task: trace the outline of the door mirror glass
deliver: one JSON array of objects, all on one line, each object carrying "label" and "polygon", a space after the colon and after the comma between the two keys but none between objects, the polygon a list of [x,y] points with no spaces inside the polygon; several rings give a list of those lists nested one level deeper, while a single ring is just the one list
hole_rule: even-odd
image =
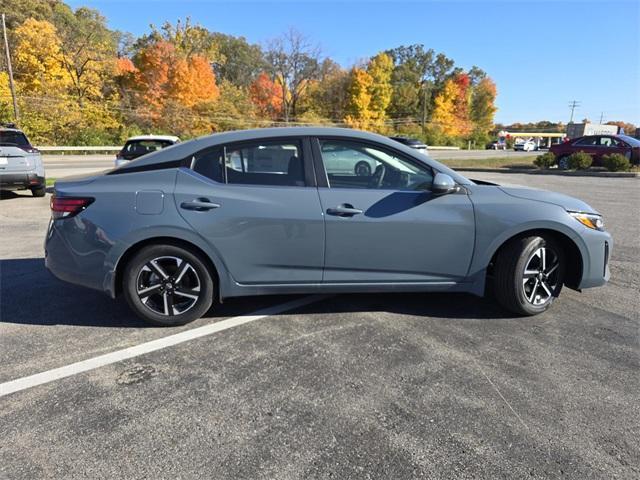
[{"label": "door mirror glass", "polygon": [[439,195],[447,194],[457,192],[459,188],[456,184],[452,177],[446,174],[442,173],[437,173],[433,181],[432,190],[433,193]]}]

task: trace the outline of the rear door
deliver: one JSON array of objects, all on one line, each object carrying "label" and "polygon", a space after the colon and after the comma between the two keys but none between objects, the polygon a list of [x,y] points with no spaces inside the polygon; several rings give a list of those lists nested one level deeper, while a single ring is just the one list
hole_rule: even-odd
[{"label": "rear door", "polygon": [[264,284],[317,283],[321,282],[324,257],[324,222],[314,179],[308,140],[300,138],[288,138],[262,140],[219,146],[200,152],[191,159],[191,169],[181,168],[178,173],[175,194],[176,205],[184,219],[216,250],[235,280],[242,284]]},{"label": "rear door", "polygon": [[[472,204],[464,190],[457,194],[436,196],[429,190],[435,174],[430,167],[385,146],[353,139],[320,138],[314,141],[314,158],[321,167],[318,172],[319,194],[326,221],[326,245],[324,282],[330,283],[365,282],[449,282],[465,279],[473,251],[475,227]],[[366,176],[336,165],[342,161],[350,167],[355,157],[368,162],[373,166],[371,175]]]}]

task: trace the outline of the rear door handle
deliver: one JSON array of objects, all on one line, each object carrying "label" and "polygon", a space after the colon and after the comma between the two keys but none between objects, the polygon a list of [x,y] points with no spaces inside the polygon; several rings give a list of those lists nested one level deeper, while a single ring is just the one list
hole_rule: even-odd
[{"label": "rear door handle", "polygon": [[181,203],[181,208],[188,210],[202,211],[206,211],[219,208],[220,205],[212,202],[207,199],[202,198],[186,202],[186,201]]},{"label": "rear door handle", "polygon": [[351,217],[355,215],[362,214],[363,212],[362,210],[355,208],[349,204],[343,204],[336,207],[327,209],[327,214],[336,216],[345,217]]}]

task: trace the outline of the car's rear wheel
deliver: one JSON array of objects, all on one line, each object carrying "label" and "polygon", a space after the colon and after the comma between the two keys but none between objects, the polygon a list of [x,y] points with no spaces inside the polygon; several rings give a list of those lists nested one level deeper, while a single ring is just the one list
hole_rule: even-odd
[{"label": "car's rear wheel", "polygon": [[568,170],[569,168],[569,157],[565,155],[558,158],[558,168],[562,170]]},{"label": "car's rear wheel", "polygon": [[562,248],[551,238],[544,236],[529,236],[515,239],[502,248],[497,257],[494,268],[494,294],[501,305],[508,310],[519,315],[534,315],[543,312],[549,308],[562,289],[565,271],[565,257]]},{"label": "car's rear wheel", "polygon": [[214,282],[205,262],[197,255],[181,247],[170,245],[152,245],[143,248],[126,264],[123,275],[123,291],[128,304],[137,315],[150,323],[165,326],[183,325],[201,317],[211,306],[215,295]]},{"label": "car's rear wheel", "polygon": [[46,187],[42,186],[42,187],[35,188],[31,188],[32,195],[35,197],[44,197],[46,194]]}]

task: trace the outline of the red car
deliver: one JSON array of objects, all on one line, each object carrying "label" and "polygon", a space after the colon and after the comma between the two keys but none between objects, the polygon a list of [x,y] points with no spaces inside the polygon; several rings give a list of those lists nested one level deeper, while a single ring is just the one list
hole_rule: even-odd
[{"label": "red car", "polygon": [[593,157],[593,166],[602,166],[602,157],[607,154],[618,153],[627,157],[634,166],[640,164],[640,141],[632,137],[624,135],[591,135],[577,138],[561,144],[555,144],[550,147],[550,151],[556,156],[558,167],[561,169],[569,169],[568,158],[572,153],[582,151],[587,153]]}]

